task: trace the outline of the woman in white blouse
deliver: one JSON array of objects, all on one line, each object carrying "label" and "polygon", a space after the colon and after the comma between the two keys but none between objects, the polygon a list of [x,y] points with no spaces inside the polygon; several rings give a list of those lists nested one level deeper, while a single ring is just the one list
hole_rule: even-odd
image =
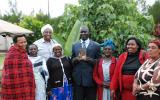
[{"label": "woman in white blouse", "polygon": [[29,53],[29,58],[32,63],[33,67],[34,74],[36,86],[36,95],[35,100],[46,100],[46,83],[49,76],[48,75],[48,71],[46,66],[46,62],[45,59],[40,56],[37,56],[38,48],[35,44],[33,44],[29,46],[29,51],[28,49]]}]

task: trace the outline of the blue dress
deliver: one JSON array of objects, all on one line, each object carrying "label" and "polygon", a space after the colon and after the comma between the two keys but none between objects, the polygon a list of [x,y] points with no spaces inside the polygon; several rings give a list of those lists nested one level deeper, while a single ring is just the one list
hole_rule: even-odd
[{"label": "blue dress", "polygon": [[64,79],[64,85],[65,86],[61,87],[54,88],[51,90],[52,94],[49,99],[50,100],[73,100],[72,97],[73,96],[72,91],[72,86],[70,83],[69,85],[66,77]]}]

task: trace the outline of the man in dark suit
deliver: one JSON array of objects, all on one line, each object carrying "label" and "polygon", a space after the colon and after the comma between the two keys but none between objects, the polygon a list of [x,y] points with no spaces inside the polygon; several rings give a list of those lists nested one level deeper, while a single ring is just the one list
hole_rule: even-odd
[{"label": "man in dark suit", "polygon": [[80,28],[80,41],[74,44],[72,48],[72,58],[74,66],[73,69],[73,74],[74,86],[74,90],[73,94],[74,94],[73,100],[96,100],[96,86],[94,81],[93,80],[93,68],[96,61],[100,56],[100,48],[99,44],[89,39],[90,35],[89,30],[87,26],[84,26]]}]

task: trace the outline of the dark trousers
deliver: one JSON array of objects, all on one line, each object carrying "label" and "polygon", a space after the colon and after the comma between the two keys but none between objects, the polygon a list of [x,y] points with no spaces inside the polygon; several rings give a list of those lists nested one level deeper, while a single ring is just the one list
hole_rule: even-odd
[{"label": "dark trousers", "polygon": [[96,100],[96,87],[87,87],[76,85],[74,85],[73,92],[73,100]]}]

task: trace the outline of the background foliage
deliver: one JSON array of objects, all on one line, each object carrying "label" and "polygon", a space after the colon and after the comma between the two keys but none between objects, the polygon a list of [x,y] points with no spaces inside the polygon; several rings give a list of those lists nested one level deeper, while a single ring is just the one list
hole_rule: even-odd
[{"label": "background foliage", "polygon": [[[65,49],[65,53],[68,55],[72,54],[70,52],[71,46],[74,42],[78,40],[77,35],[76,35],[79,30],[80,25],[84,24],[89,26],[88,27],[90,28],[91,38],[96,41],[100,43],[101,43],[106,39],[110,38],[116,43],[118,54],[119,54],[124,51],[123,50],[126,39],[131,36],[134,36],[140,39],[145,47],[146,46],[148,41],[153,37],[150,33],[152,33],[154,24],[153,17],[151,16],[147,16],[150,14],[146,12],[142,13],[137,10],[137,2],[134,1],[136,0],[79,0],[79,5],[75,5],[67,4],[65,7],[64,13],[63,15],[56,18],[51,18],[49,17],[41,11],[38,12],[40,13],[35,14],[31,13],[31,14],[27,16],[22,14],[22,12],[17,11],[16,6],[11,6],[11,10],[10,13],[8,13],[0,17],[3,19],[17,24],[31,30],[35,32],[33,37],[32,35],[28,37],[28,41],[30,45],[32,43],[36,40],[42,37],[41,34],[40,30],[42,26],[48,23],[52,25],[54,29],[54,31],[53,38],[57,40],[58,42],[62,44]],[[138,0],[143,6],[143,8],[147,8],[145,5],[144,0]],[[77,24],[77,20],[79,20],[80,24]],[[11,5],[17,5],[12,3],[11,3]],[[76,38],[76,40],[73,39]]]},{"label": "background foliage", "polygon": [[153,15],[154,21],[156,24],[160,23],[160,8],[159,10],[160,6],[160,0],[156,0],[156,2],[152,5],[154,6],[150,6],[148,11],[150,15],[151,13],[152,17]]},{"label": "background foliage", "polygon": [[79,0],[82,16],[83,14],[82,21],[87,22],[87,25],[90,27],[93,39],[99,42],[102,42],[104,39],[111,38],[114,40],[117,46],[118,53],[121,53],[123,50],[125,42],[126,39],[131,36],[134,36],[138,38],[143,41],[144,47],[145,47],[148,41],[151,37],[150,34],[153,30],[153,24],[154,24],[153,20],[151,16],[145,16],[138,12],[137,7],[135,0],[90,0]]}]

